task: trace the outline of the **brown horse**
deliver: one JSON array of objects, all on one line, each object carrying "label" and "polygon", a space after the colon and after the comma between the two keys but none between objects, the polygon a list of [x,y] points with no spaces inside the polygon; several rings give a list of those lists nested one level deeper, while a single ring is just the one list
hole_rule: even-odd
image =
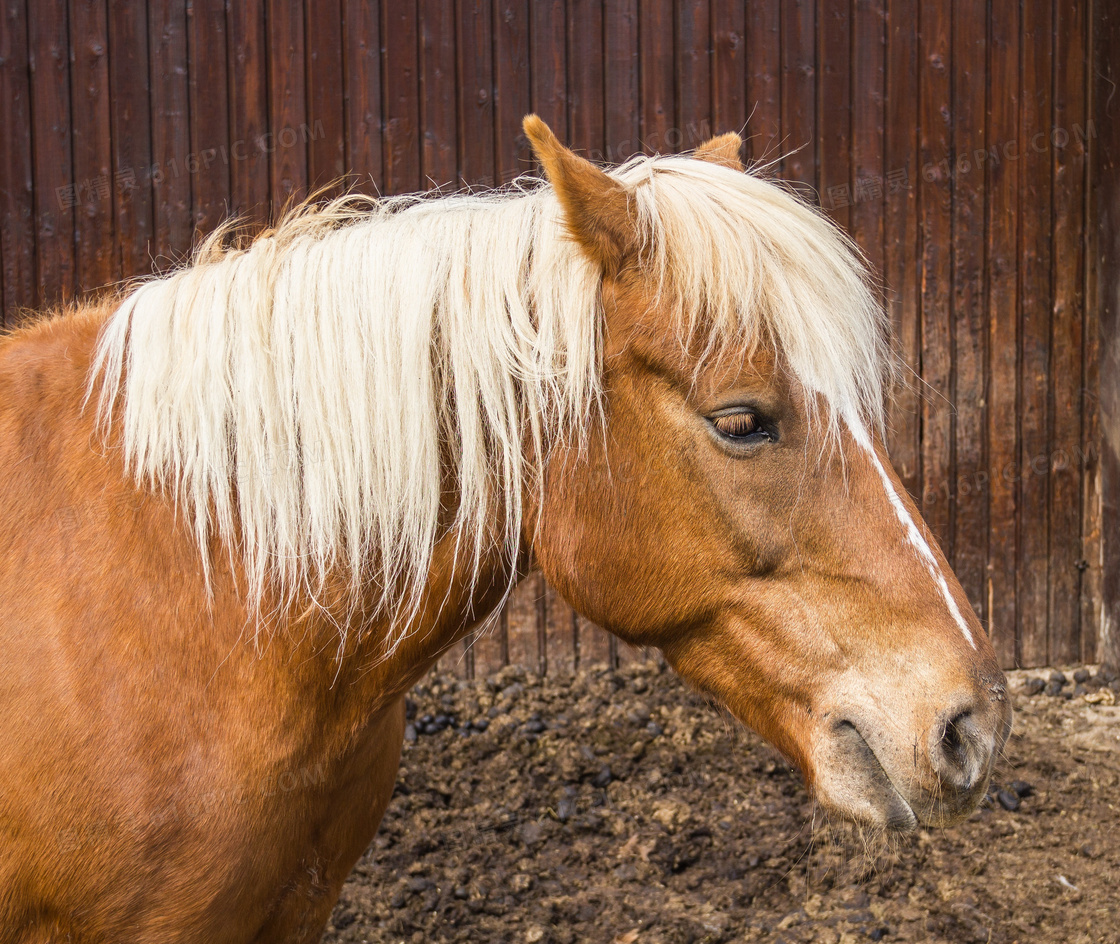
[{"label": "brown horse", "polygon": [[691,157],[638,158],[608,173],[565,150],[537,118],[525,123],[549,183],[495,194],[340,203],[301,214],[246,246],[206,246],[192,266],[121,295],[37,322],[0,342],[0,942],[310,942],[318,939],[346,876],[373,836],[392,791],[403,733],[403,696],[446,649],[481,625],[529,568],[538,567],[575,608],[631,644],[658,647],[681,675],[713,696],[797,763],[826,811],[899,831],[959,821],[979,802],[1011,720],[1001,672],[964,595],[889,463],[882,445],[883,396],[889,371],[881,317],[854,251],[820,214],[739,165],[737,135],[715,138]]}]

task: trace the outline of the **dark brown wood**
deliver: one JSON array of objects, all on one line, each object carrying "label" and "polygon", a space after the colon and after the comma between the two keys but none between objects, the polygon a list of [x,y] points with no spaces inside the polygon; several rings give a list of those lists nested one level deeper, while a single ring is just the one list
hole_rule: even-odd
[{"label": "dark brown wood", "polygon": [[529,25],[530,7],[528,0],[494,0],[494,73],[495,157],[498,182],[503,184],[531,170],[533,161],[527,138],[522,133],[522,119],[531,109],[530,101],[531,83],[525,79],[530,75],[529,52]]},{"label": "dark brown wood", "polygon": [[229,143],[226,4],[221,0],[189,0],[187,5],[190,90],[190,149],[188,153],[174,157],[171,172],[189,174],[192,186],[192,218],[196,235],[209,233],[227,217],[229,211],[230,179],[228,159]]},{"label": "dark brown wood", "polygon": [[604,31],[602,0],[568,0],[567,46],[569,53],[567,68],[567,119],[569,131],[569,145],[593,160],[605,161],[604,68]]},{"label": "dark brown wood", "polygon": [[[150,119],[150,102],[147,10],[143,4],[109,4],[109,39],[111,54],[109,66],[113,160],[112,177],[118,259],[116,268],[120,277],[127,278],[146,275],[150,267],[149,254],[153,230],[152,188],[147,171],[152,162]],[[229,154],[219,152],[214,160],[228,165]],[[213,95],[223,96],[224,84],[215,87]]]},{"label": "dark brown wood", "polygon": [[148,171],[153,193],[153,235],[151,253],[156,268],[163,269],[179,262],[190,250],[193,229],[191,179],[184,166],[190,147],[189,96],[186,0],[151,0],[148,4],[151,96],[150,111],[151,119],[152,163]]},{"label": "dark brown wood", "polygon": [[820,176],[815,180],[822,208],[840,225],[850,231],[851,208],[855,197],[851,168],[852,151],[851,128],[855,100],[865,100],[869,90],[852,88],[851,29],[850,0],[820,0],[820,21],[817,37],[818,48],[816,53],[818,62],[816,95],[819,106],[816,123],[817,131],[814,143]]},{"label": "dark brown wood", "polygon": [[1120,669],[1120,302],[1115,291],[1115,273],[1120,271],[1120,98],[1114,92],[1120,85],[1120,10],[1103,0],[1094,0],[1092,24],[1093,71],[1092,84],[1092,117],[1096,131],[1091,174],[1095,218],[1091,230],[1093,257],[1093,287],[1099,325],[1100,363],[1100,388],[1101,606],[1098,647],[1099,658],[1114,669]]},{"label": "dark brown wood", "polygon": [[986,593],[988,489],[986,451],[986,376],[988,332],[985,305],[985,249],[984,226],[988,164],[985,131],[987,82],[986,65],[988,12],[984,5],[966,0],[955,0],[952,11],[952,76],[953,116],[952,153],[956,156],[952,189],[952,352],[953,456],[951,521],[953,546],[952,564],[973,609],[983,622],[986,618]]},{"label": "dark brown wood", "polygon": [[712,131],[718,134],[729,131],[744,132],[748,113],[746,94],[746,12],[744,4],[730,0],[712,0],[711,8],[712,84]]},{"label": "dark brown wood", "polygon": [[461,185],[486,188],[495,186],[493,82],[492,51],[492,9],[490,0],[457,0],[458,70],[458,125],[461,130],[458,140],[459,174]]},{"label": "dark brown wood", "polygon": [[709,52],[711,41],[710,11],[707,3],[679,3],[676,8],[675,65],[676,80],[675,99],[677,104],[675,129],[671,129],[667,136],[664,149],[675,152],[694,149],[712,136],[711,63]]},{"label": "dark brown wood", "polygon": [[782,116],[781,73],[782,40],[780,0],[760,0],[752,4],[746,30],[747,38],[747,124],[749,153],[753,161],[766,165],[778,162],[770,172],[776,171],[780,166],[780,159],[787,146],[783,139]]},{"label": "dark brown wood", "polygon": [[[1098,288],[1099,223],[1097,189],[1094,185],[1099,150],[1097,146],[1097,104],[1095,84],[1101,71],[1095,67],[1097,52],[1093,43],[1095,5],[1091,2],[1086,24],[1086,51],[1091,67],[1086,70],[1086,141],[1089,153],[1086,165],[1085,206],[1085,231],[1084,312],[1082,370],[1081,482],[1081,519],[1080,526],[1082,545],[1080,600],[1081,660],[1087,662],[1098,661],[1100,654],[1099,637],[1102,614],[1101,453],[1102,437],[1100,409],[1101,392],[1100,373],[1101,345]],[[1106,188],[1102,193],[1107,201],[1109,192]]]},{"label": "dark brown wood", "polygon": [[476,636],[472,645],[475,677],[485,677],[493,674],[508,663],[508,615],[504,607]]},{"label": "dark brown wood", "polygon": [[676,115],[673,34],[673,0],[648,0],[641,4],[641,16],[639,32],[640,133],[641,149],[647,153],[664,153],[671,150],[667,139],[670,129],[675,127]]},{"label": "dark brown wood", "polygon": [[347,172],[353,174],[353,189],[368,193],[379,192],[383,186],[382,95],[380,32],[381,14],[379,0],[343,0],[344,24],[343,28],[345,69],[346,165]]},{"label": "dark brown wood", "polygon": [[1082,330],[1084,319],[1084,214],[1086,158],[1085,140],[1077,140],[1086,123],[1084,37],[1086,29],[1086,0],[1063,0],[1055,5],[1054,37],[1054,90],[1051,144],[1053,193],[1050,404],[1051,426],[1049,476],[1050,556],[1049,589],[1050,663],[1066,664],[1080,659],[1081,470],[1078,457],[1081,442]]},{"label": "dark brown wood", "polygon": [[1018,286],[1018,219],[1019,163],[1011,146],[1019,140],[1019,71],[1020,6],[1018,0],[995,0],[991,11],[987,138],[988,165],[987,230],[988,282],[987,472],[989,513],[987,580],[987,617],[992,642],[1001,665],[1015,665],[1017,622],[1016,578],[1019,529],[1016,438],[1008,432],[1015,430],[1019,387]]},{"label": "dark brown wood", "polygon": [[532,574],[520,583],[511,596],[507,604],[508,620],[507,645],[508,644],[508,664],[515,664],[534,671],[539,663],[539,651],[537,625],[538,609],[538,602],[544,583],[539,574]]},{"label": "dark brown wood", "polygon": [[419,37],[420,44],[419,83],[420,125],[422,129],[421,167],[423,188],[454,188],[458,182],[457,121],[455,97],[455,0],[424,0],[420,8]]},{"label": "dark brown wood", "polygon": [[307,119],[310,126],[308,145],[308,184],[313,193],[325,189],[324,195],[336,195],[346,190],[346,182],[342,179],[345,171],[345,132],[343,111],[338,106],[343,94],[344,70],[342,51],[342,7],[338,1],[325,3],[320,0],[305,0],[306,18],[306,85]]},{"label": "dark brown wood", "polygon": [[550,585],[547,591],[545,611],[544,636],[548,674],[571,674],[576,670],[578,659],[578,616],[572,608]]},{"label": "dark brown wood", "polygon": [[0,146],[0,177],[4,182],[0,187],[0,257],[3,275],[2,321],[0,325],[13,326],[19,321],[22,311],[35,306],[35,268],[36,252],[33,214],[34,200],[30,127],[31,117],[26,0],[4,0],[0,7],[3,24],[0,34],[0,127],[4,132],[4,144]]},{"label": "dark brown wood", "polygon": [[619,164],[640,150],[639,72],[638,5],[637,0],[607,0],[604,12],[604,112],[606,143],[606,161]]},{"label": "dark brown wood", "polygon": [[267,40],[264,0],[243,0],[228,6],[230,90],[229,94],[231,210],[238,218],[257,221],[268,218],[270,198],[270,169],[266,135],[269,129],[268,98]]},{"label": "dark brown wood", "polygon": [[[886,13],[884,0],[853,0],[852,48],[859,53],[851,57],[851,200],[849,230],[864,254],[877,284],[881,286],[884,273],[884,211],[889,187],[893,184],[898,192],[888,196],[905,196],[896,179],[888,181],[885,160],[886,141],[884,124],[885,96]],[[822,199],[828,203],[828,190],[822,183]]]},{"label": "dark brown wood", "polygon": [[952,357],[953,349],[951,307],[952,176],[955,170],[951,136],[952,124],[944,118],[951,113],[951,10],[948,0],[920,0],[921,34],[919,46],[919,158],[923,169],[919,189],[920,260],[922,340],[921,378],[924,390],[921,398],[923,491],[920,508],[949,559],[953,557],[951,512],[952,486]]},{"label": "dark brown wood", "polygon": [[68,18],[65,3],[29,3],[27,9],[30,82],[30,126],[32,143],[34,192],[34,213],[37,248],[35,305],[44,307],[68,300],[74,295],[74,254],[73,237],[75,217],[72,199],[81,182],[75,180],[71,158],[71,119]]},{"label": "dark brown wood", "polygon": [[918,17],[917,0],[887,0],[886,103],[884,198],[884,276],[886,301],[891,320],[894,347],[901,363],[900,375],[888,412],[890,454],[902,482],[919,505],[922,499],[920,402],[921,338],[919,267],[918,193],[921,179],[918,155],[918,124],[914,110],[918,99],[918,38],[912,25]]},{"label": "dark brown wood", "polygon": [[1022,7],[1022,91],[1020,96],[1019,171],[1019,272],[1021,321],[1020,326],[1019,482],[1020,536],[1018,567],[1019,660],[1024,665],[1042,665],[1048,662],[1049,531],[1048,476],[1050,453],[1048,386],[1050,358],[1051,234],[1051,164],[1048,141],[1051,128],[1052,46],[1053,0],[1024,0]]},{"label": "dark brown wood", "polygon": [[[641,150],[669,152],[695,147],[710,133],[746,126],[750,159],[782,158],[769,170],[814,196],[856,239],[881,284],[896,350],[912,373],[890,400],[888,439],[893,461],[949,554],[973,605],[988,620],[1001,663],[1035,665],[1115,653],[1120,592],[1116,521],[1120,514],[1116,321],[1107,273],[1117,270],[1115,93],[1116,17],[1102,0],[788,0],[527,0],[287,3],[276,0],[151,0],[145,5],[86,0],[0,0],[0,297],[7,326],[20,308],[48,305],[82,290],[180,261],[195,237],[236,213],[258,227],[282,204],[346,173],[366,192],[505,182],[533,165],[520,120],[534,109],[570,144],[594,159],[618,162]],[[487,675],[511,660],[551,671],[640,658],[585,621],[534,577],[516,592],[493,633],[444,657],[448,671]]]},{"label": "dark brown wood", "polygon": [[382,82],[384,102],[383,149],[383,183],[385,194],[407,193],[421,188],[420,170],[417,38],[416,10],[413,5],[405,3],[383,3],[382,8]]},{"label": "dark brown wood", "polygon": [[69,7],[71,38],[72,149],[74,178],[77,182],[74,232],[76,291],[83,292],[102,287],[114,279],[117,269],[114,253],[113,210],[114,187],[110,128],[109,37],[105,3],[100,0],[71,0]]},{"label": "dark brown wood", "polygon": [[552,127],[556,134],[567,140],[569,136],[567,121],[567,99],[566,10],[564,0],[533,0],[530,4],[530,48],[529,52],[531,103],[531,109]]},{"label": "dark brown wood", "polygon": [[269,55],[269,88],[271,127],[268,140],[270,151],[271,191],[274,216],[280,214],[285,207],[300,202],[308,193],[308,141],[310,129],[306,99],[306,48],[303,8],[278,0],[269,0],[267,12]]},{"label": "dark brown wood", "polygon": [[816,16],[815,0],[784,0],[781,6],[781,69],[782,177],[798,186],[799,192],[810,198],[817,183],[815,120],[817,103]]}]

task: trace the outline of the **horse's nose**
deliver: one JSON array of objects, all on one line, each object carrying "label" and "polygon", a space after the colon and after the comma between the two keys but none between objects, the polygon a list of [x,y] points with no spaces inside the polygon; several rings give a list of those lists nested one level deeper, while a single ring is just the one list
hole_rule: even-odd
[{"label": "horse's nose", "polygon": [[979,780],[987,776],[996,746],[997,734],[994,724],[986,723],[972,707],[963,710],[953,709],[943,711],[931,729],[929,754],[932,768],[943,784],[963,793],[969,793]]}]

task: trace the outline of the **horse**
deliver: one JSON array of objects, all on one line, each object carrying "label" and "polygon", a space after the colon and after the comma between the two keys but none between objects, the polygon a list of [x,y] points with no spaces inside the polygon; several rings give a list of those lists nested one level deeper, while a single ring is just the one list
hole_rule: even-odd
[{"label": "horse", "polygon": [[373,837],[393,790],[405,726],[404,695],[455,642],[485,627],[519,580],[537,568],[577,611],[631,645],[657,648],[674,670],[785,754],[828,815],[899,833],[960,822],[980,802],[1011,721],[1004,679],[982,627],[884,450],[884,413],[894,376],[884,313],[858,252],[817,209],[741,161],[738,134],[717,136],[689,155],[641,156],[606,170],[567,150],[537,116],[523,122],[545,178],[490,192],[374,199],[351,197],[298,211],[255,238],[211,237],[187,266],[37,319],[0,343],[0,942],[311,942],[319,939],[344,880]]}]

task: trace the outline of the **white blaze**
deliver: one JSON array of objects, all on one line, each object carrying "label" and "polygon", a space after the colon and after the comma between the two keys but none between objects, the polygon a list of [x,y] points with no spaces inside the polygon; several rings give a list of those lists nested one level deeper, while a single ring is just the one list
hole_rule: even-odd
[{"label": "white blaze", "polygon": [[932,550],[898,494],[877,453],[862,423],[848,419],[847,423],[857,444],[868,454],[877,470],[888,497],[898,519],[906,532],[909,543],[914,547],[941,593],[950,612],[969,644],[975,649],[976,645],[972,634],[961,612]]}]

